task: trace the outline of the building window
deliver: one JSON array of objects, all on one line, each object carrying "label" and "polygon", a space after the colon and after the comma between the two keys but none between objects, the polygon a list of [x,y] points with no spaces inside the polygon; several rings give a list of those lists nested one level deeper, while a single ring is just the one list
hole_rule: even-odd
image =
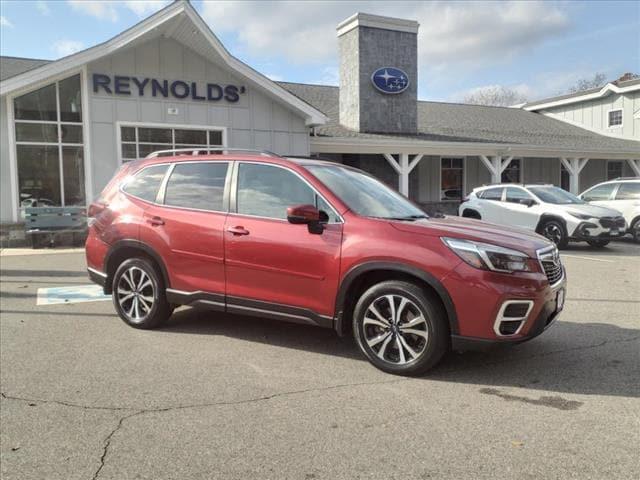
[{"label": "building window", "polygon": [[622,109],[617,109],[619,110],[612,110],[608,112],[608,127],[621,127],[623,123],[623,114]]},{"label": "building window", "polygon": [[521,159],[512,159],[506,169],[502,172],[501,179],[501,183],[521,183]]},{"label": "building window", "polygon": [[19,195],[20,207],[85,205],[84,174],[84,135],[82,121],[81,80],[79,74],[43,87],[14,99],[14,116]]},{"label": "building window", "polygon": [[464,158],[441,158],[441,201],[452,201],[461,200],[463,195],[464,162]]},{"label": "building window", "polygon": [[624,166],[623,161],[607,161],[607,180],[613,180],[618,178],[623,177],[623,172]]},{"label": "building window", "polygon": [[223,147],[223,131],[203,128],[191,128],[187,129],[137,126],[121,126],[120,134],[122,162],[126,162],[145,157],[154,151],[187,148],[201,149]]}]

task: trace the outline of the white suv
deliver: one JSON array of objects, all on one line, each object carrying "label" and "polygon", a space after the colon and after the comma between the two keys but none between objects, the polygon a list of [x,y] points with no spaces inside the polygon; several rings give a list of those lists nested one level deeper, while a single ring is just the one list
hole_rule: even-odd
[{"label": "white suv", "polygon": [[585,241],[595,247],[602,247],[608,244],[611,238],[623,236],[626,232],[626,222],[619,211],[612,209],[588,204],[576,196],[556,186],[535,184],[529,185],[504,184],[487,186],[474,189],[470,196],[463,201],[459,208],[460,216],[480,219],[488,222],[533,230],[551,240],[560,248],[565,248],[570,240]]},{"label": "white suv", "polygon": [[640,178],[637,177],[633,178],[622,178],[598,184],[585,191],[580,196],[581,199],[591,204],[605,207],[614,208],[622,213],[629,228],[628,233],[631,234],[636,242],[640,242]]}]

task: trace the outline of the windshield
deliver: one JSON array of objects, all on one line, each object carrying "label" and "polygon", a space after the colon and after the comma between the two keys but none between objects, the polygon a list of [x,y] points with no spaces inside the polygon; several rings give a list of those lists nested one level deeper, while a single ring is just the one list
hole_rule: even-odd
[{"label": "windshield", "polygon": [[555,186],[550,186],[548,187],[529,187],[530,191],[535,194],[538,198],[544,202],[554,204],[584,204],[585,202],[573,194]]},{"label": "windshield", "polygon": [[390,219],[411,220],[419,218],[427,218],[424,212],[412,204],[404,197],[374,178],[362,172],[333,165],[307,165],[307,169],[322,182],[354,212],[359,215],[370,217]]}]

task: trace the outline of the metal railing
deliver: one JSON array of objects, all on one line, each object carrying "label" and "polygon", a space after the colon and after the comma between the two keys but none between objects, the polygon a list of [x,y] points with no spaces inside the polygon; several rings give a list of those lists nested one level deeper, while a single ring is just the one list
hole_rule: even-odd
[{"label": "metal railing", "polygon": [[265,150],[258,150],[235,148],[218,147],[216,148],[188,148],[172,149],[153,151],[144,158],[154,158],[162,156],[179,155],[181,154],[195,156],[201,155],[220,154],[224,155],[230,152],[235,153],[239,153],[258,154],[263,156],[276,157],[280,157],[280,156],[272,152]]}]

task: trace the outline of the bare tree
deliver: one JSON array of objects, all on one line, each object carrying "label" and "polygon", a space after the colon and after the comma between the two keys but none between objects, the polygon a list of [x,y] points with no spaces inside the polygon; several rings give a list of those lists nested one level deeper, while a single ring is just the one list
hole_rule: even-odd
[{"label": "bare tree", "polygon": [[606,76],[603,72],[599,72],[594,74],[594,76],[590,78],[582,78],[577,80],[575,84],[568,88],[567,93],[573,93],[580,92],[586,90],[603,86],[606,82]]},{"label": "bare tree", "polygon": [[524,102],[528,99],[524,95],[514,89],[503,86],[489,86],[476,89],[464,97],[463,102],[469,104],[493,106],[512,106]]}]

